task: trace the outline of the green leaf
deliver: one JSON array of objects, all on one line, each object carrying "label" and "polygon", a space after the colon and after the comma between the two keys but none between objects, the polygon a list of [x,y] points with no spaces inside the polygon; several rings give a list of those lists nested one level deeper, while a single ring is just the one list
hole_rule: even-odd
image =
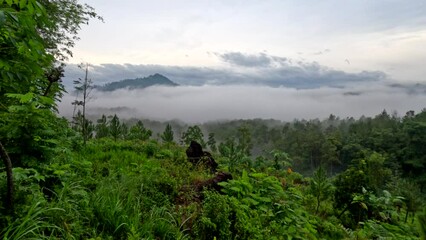
[{"label": "green leaf", "polygon": [[52,173],[59,176],[66,174],[65,173],[67,172],[63,170],[56,170]]},{"label": "green leaf", "polygon": [[242,174],[242,178],[240,178],[244,181],[249,181],[249,179],[248,174],[246,170],[243,170]]},{"label": "green leaf", "polygon": [[251,198],[245,198],[241,200],[243,201],[241,202],[243,202],[250,206],[250,205],[254,205],[255,206],[259,204],[260,203],[255,200]]},{"label": "green leaf", "polygon": [[4,11],[0,10],[0,25],[3,25],[6,20],[6,15],[5,17]]},{"label": "green leaf", "polygon": [[252,173],[249,175],[255,178],[265,178],[267,175],[264,173]]},{"label": "green leaf", "polygon": [[288,229],[288,233],[296,233],[296,228],[294,226],[290,226]]},{"label": "green leaf", "polygon": [[19,21],[18,17],[14,14],[9,12],[9,13],[6,14],[15,22],[15,24],[19,23]]},{"label": "green leaf", "polygon": [[28,12],[31,14],[33,14],[35,9],[34,8],[34,3],[31,1],[30,1],[27,6]]},{"label": "green leaf", "polygon": [[27,5],[27,0],[20,0],[19,4],[20,8],[20,9],[24,9]]}]

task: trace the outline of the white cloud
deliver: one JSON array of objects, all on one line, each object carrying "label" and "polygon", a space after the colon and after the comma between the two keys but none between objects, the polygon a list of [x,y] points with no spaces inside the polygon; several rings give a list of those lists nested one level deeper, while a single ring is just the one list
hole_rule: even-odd
[{"label": "white cloud", "polygon": [[[385,109],[390,112],[395,110],[402,114],[409,110],[419,111],[425,107],[426,94],[408,94],[400,88],[383,87],[378,85],[369,84],[360,86],[352,90],[360,93],[360,95],[344,95],[347,89],[325,88],[302,90],[253,86],[195,86],[165,87],[153,87],[141,90],[121,90],[107,93],[93,92],[94,100],[88,103],[88,114],[110,114],[116,111],[121,118],[138,117],[161,120],[179,119],[188,122],[202,122],[214,120],[233,119],[270,118],[289,121],[296,119],[326,118],[331,113],[341,117],[358,117],[362,115],[373,116]],[[60,114],[70,117],[73,109],[71,103],[75,98],[67,94],[59,105]],[[107,108],[116,108],[116,110],[105,112]]]},{"label": "white cloud", "polygon": [[[215,53],[215,55],[223,61],[231,65],[227,67],[214,68],[210,67],[188,67],[156,65],[110,64],[93,65],[89,72],[90,76],[96,85],[100,85],[109,82],[148,76],[157,73],[163,74],[171,80],[182,85],[201,85],[210,84],[219,85],[252,84],[276,87],[282,86],[301,89],[317,88],[322,87],[337,87],[341,88],[353,84],[386,80],[386,74],[379,71],[361,71],[357,73],[351,73],[335,70],[322,65],[316,62],[298,61],[289,58],[270,55],[265,53],[249,54],[238,52],[228,52],[223,54]],[[77,69],[75,65],[69,65],[66,70],[66,83],[70,87],[71,79],[75,79],[82,75],[82,71]]]}]

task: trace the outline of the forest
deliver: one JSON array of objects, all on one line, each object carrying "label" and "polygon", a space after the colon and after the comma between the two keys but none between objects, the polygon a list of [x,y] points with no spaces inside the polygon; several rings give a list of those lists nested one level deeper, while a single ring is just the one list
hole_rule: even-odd
[{"label": "forest", "polygon": [[69,120],[57,115],[57,105],[65,91],[61,79],[64,73],[64,61],[70,57],[81,26],[92,20],[103,20],[92,7],[73,0],[50,1],[46,0],[5,0],[0,3],[0,156],[3,164],[0,168],[0,239],[426,239],[426,109],[419,112],[409,111],[403,116],[384,110],[373,117],[341,118],[332,114],[326,119],[296,120],[289,122],[262,119],[222,121],[190,125],[177,122],[157,122],[144,119],[120,119],[119,115],[99,116],[92,121],[87,117],[86,98],[90,84],[87,77],[75,82],[76,90],[82,91],[82,98],[73,103],[78,112]]}]

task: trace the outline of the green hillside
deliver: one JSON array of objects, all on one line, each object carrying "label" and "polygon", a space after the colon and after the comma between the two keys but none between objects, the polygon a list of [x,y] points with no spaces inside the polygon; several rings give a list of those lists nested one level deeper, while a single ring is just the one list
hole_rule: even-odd
[{"label": "green hillside", "polygon": [[[139,119],[127,122],[117,116],[102,116],[94,122],[88,119],[86,105],[89,101],[91,82],[88,76],[89,64],[84,64],[86,72],[84,79],[75,82],[75,86],[81,93],[73,103],[76,110],[72,122],[59,116],[56,103],[65,92],[61,79],[64,74],[63,61],[72,55],[70,48],[74,46],[78,30],[92,18],[101,19],[90,6],[73,0],[49,1],[19,1],[5,0],[0,5],[0,156],[2,164],[0,168],[0,239],[88,239],[92,240],[111,239],[199,239],[203,240],[242,239],[299,239],[351,239],[355,240],[380,239],[426,239],[426,188],[426,109],[418,113],[411,111],[402,116],[384,111],[373,117],[349,118],[342,119],[333,115],[323,120],[301,120],[290,122],[270,120],[239,120],[198,125],[185,125],[178,133],[173,124],[167,122],[156,134]],[[122,87],[131,88],[144,85],[136,82],[166,83],[174,85],[163,76],[156,74],[143,80],[127,80],[108,86],[111,91]]]},{"label": "green hillside", "polygon": [[[17,135],[4,142],[13,163],[14,189],[12,208],[2,205],[0,223],[3,230],[0,234],[3,239],[30,238],[88,239],[375,239],[419,239],[424,233],[425,174],[424,155],[426,110],[418,114],[409,113],[403,118],[393,117],[384,112],[373,118],[341,119],[332,115],[323,121],[307,120],[282,123],[265,120],[241,120],[204,125],[202,130],[198,125],[187,126],[178,136],[171,125],[167,125],[157,137],[140,121],[128,125],[116,116],[102,117],[94,124],[88,121],[88,141],[84,144],[81,125],[77,124],[71,129],[65,119],[48,126],[49,131],[37,132],[43,141],[37,141]],[[209,151],[218,166],[212,173],[209,161],[200,160],[197,165],[187,154],[191,141],[199,142],[204,151]],[[1,201],[6,201],[7,178],[3,171],[0,175]],[[19,151],[19,144],[31,146],[24,151]],[[210,159],[209,154],[200,159]],[[222,176],[233,176],[231,180]]]}]

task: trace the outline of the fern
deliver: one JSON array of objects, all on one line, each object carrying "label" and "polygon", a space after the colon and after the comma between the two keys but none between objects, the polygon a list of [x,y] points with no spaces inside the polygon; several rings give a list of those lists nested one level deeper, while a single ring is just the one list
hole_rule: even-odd
[{"label": "fern", "polygon": [[422,240],[426,240],[426,207],[423,212],[423,213],[418,215],[418,227],[420,235]]}]

